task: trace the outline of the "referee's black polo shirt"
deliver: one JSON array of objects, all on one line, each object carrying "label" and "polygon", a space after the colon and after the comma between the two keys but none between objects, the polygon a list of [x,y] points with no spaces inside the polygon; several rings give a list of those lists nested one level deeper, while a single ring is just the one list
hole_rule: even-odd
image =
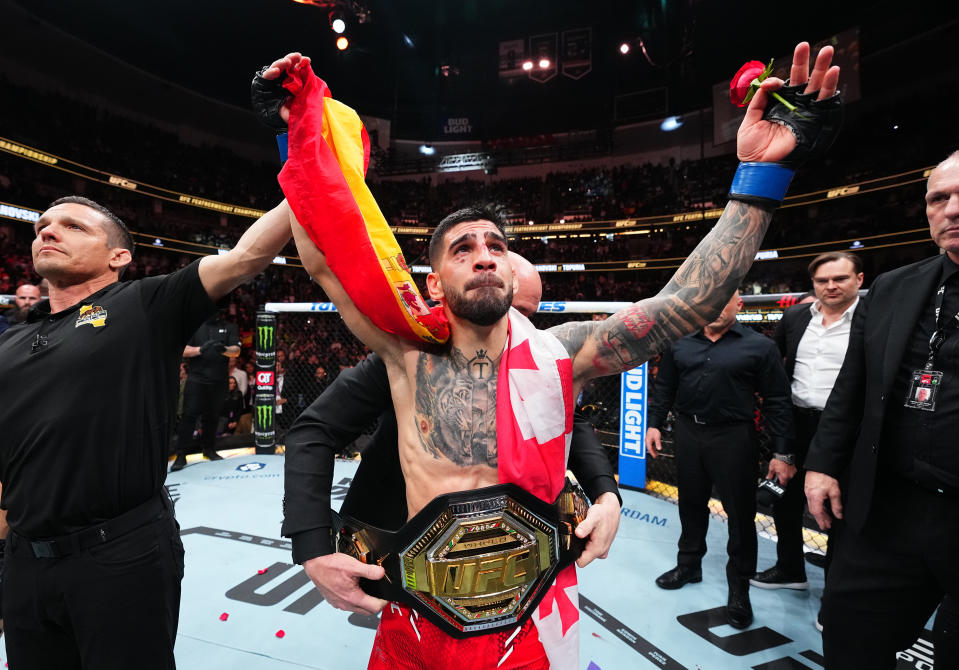
[{"label": "referee's black polo shirt", "polygon": [[171,426],[176,414],[179,364],[186,341],[215,308],[199,280],[198,261],[172,274],[112,284],[60,313],[49,314],[49,302],[40,303],[45,309],[33,309],[26,321],[0,335],[0,477],[2,501],[10,527],[25,538],[40,539],[70,533],[119,515],[154,496],[164,484]]}]

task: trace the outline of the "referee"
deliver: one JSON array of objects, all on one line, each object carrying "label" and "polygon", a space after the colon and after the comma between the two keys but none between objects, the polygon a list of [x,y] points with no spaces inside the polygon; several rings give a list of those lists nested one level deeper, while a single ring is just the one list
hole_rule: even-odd
[{"label": "referee", "polygon": [[265,269],[290,238],[289,211],[285,202],[256,221],[227,255],[205,257],[171,274],[120,283],[120,275],[132,259],[133,241],[124,223],[103,205],[72,195],[53,202],[36,223],[32,252],[35,271],[50,283],[49,301],[32,308],[26,321],[0,335],[0,405],[5,438],[0,443],[1,504],[11,529],[6,546],[3,616],[9,667],[21,670],[173,668],[184,551],[164,483],[170,431],[176,412],[179,361],[190,336],[215,309],[214,301]]}]

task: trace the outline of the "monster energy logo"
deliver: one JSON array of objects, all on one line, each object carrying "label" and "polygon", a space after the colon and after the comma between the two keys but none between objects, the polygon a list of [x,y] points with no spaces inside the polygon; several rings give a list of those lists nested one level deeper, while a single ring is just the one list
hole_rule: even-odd
[{"label": "monster energy logo", "polygon": [[274,326],[257,326],[258,348],[264,350],[269,349],[273,347],[273,342]]},{"label": "monster energy logo", "polygon": [[256,411],[257,425],[262,428],[268,428],[273,426],[273,417],[274,407],[272,404],[256,405]]}]

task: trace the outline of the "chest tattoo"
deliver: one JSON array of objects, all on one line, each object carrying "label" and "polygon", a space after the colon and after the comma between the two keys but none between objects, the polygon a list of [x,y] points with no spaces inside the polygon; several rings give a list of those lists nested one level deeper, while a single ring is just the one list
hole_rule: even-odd
[{"label": "chest tattoo", "polygon": [[485,465],[497,467],[496,428],[496,387],[499,358],[492,359],[485,350],[477,350],[467,354],[453,347],[448,354],[443,356],[421,353],[417,364],[416,379],[415,418],[418,437],[424,450],[436,458],[446,458],[460,466]]}]

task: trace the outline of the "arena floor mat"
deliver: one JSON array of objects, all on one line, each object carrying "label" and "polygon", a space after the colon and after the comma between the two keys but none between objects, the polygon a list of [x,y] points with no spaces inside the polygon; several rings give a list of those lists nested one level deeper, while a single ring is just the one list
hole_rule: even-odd
[{"label": "arena floor mat", "polygon": [[[300,567],[292,564],[289,542],[280,536],[284,456],[249,455],[234,456],[217,462],[196,462],[168,477],[187,554],[176,655],[179,670],[286,670],[296,668],[347,670],[366,668],[377,619],[333,609],[316,591]],[[722,670],[727,669],[784,670],[822,667],[822,640],[814,625],[823,586],[823,570],[808,565],[809,591],[750,589],[756,622],[743,632],[724,623],[726,524],[711,518],[702,581],[673,592],[655,587],[654,577],[673,567],[680,528],[677,506],[637,491],[622,490],[624,503],[619,532],[608,557],[579,571],[581,639],[580,666],[583,670],[608,670],[658,668],[670,670]],[[901,660],[897,668],[932,668],[931,635],[927,630],[910,652],[913,660]],[[338,461],[335,468],[333,506],[338,506],[355,471],[356,462]],[[762,570],[775,562],[775,543],[759,538],[759,565]]]}]

